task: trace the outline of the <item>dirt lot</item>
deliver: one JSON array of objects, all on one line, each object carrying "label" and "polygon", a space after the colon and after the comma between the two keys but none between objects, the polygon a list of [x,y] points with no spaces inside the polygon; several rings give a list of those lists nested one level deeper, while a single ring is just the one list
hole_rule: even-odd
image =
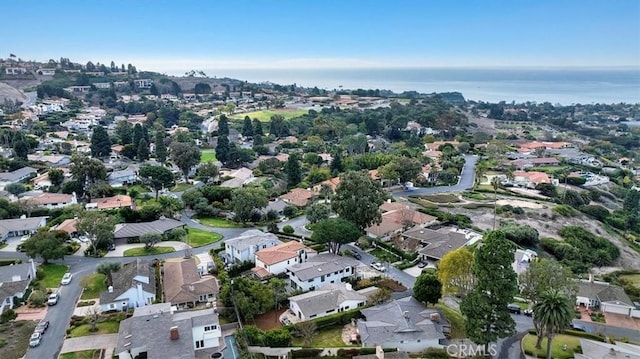
[{"label": "dirt lot", "polygon": [[497,206],[501,206],[510,205],[514,207],[537,209],[543,208],[544,207],[540,204],[533,201],[519,200],[509,200],[504,199],[496,201]]},{"label": "dirt lot", "polygon": [[15,359],[22,358],[27,351],[29,339],[34,330],[37,323],[36,321],[15,321],[0,325],[0,343],[5,344],[0,346],[0,358],[5,359]]}]

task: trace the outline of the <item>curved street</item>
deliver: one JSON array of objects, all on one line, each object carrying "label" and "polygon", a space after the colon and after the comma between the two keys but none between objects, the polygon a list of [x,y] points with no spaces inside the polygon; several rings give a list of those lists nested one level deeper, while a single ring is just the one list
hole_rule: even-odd
[{"label": "curved street", "polygon": [[[60,261],[52,262],[69,265],[69,270],[75,278],[69,285],[60,288],[61,299],[58,305],[49,307],[45,318],[51,323],[50,328],[44,337],[40,346],[28,349],[25,359],[41,359],[56,358],[62,346],[70,318],[82,291],[79,279],[86,275],[93,273],[97,264],[104,260],[113,260],[121,262],[128,262],[138,258],[150,258],[148,257],[108,257],[108,259],[86,257],[78,255],[71,255]],[[458,184],[451,186],[444,186],[421,188],[405,191],[392,192],[393,197],[401,198],[406,196],[464,191],[472,187],[474,183],[477,156],[467,155]],[[191,250],[193,255],[208,252],[223,245],[225,239],[236,237],[250,228],[216,228],[203,225],[193,219],[184,212],[179,219],[189,227],[205,231],[218,233],[223,235],[223,240]],[[393,296],[399,298],[411,295],[415,278],[403,271],[390,266],[388,274],[405,285],[409,290]],[[303,227],[307,219],[303,216],[294,219],[293,227],[307,237],[310,233]],[[365,264],[369,264],[375,261],[375,257],[350,245],[349,249],[361,254]],[[23,253],[0,251],[0,258],[19,258],[23,260],[29,259]],[[165,259],[183,255],[183,251],[156,255],[152,259]],[[173,193],[178,197],[182,193]]]}]

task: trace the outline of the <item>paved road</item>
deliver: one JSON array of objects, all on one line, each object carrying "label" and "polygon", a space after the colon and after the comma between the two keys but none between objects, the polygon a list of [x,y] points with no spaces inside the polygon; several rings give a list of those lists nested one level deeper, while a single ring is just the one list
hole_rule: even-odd
[{"label": "paved road", "polygon": [[305,215],[302,215],[282,222],[277,225],[281,231],[284,226],[289,225],[294,228],[294,233],[308,238],[312,236],[312,232],[306,229],[305,226],[308,222],[308,221]]},{"label": "paved road", "polygon": [[630,328],[616,327],[600,323],[585,321],[574,319],[573,324],[575,327],[584,329],[587,333],[602,333],[608,336],[613,336],[616,338],[620,338],[625,337],[632,341],[636,342],[640,342],[640,331]]},{"label": "paved road", "polygon": [[475,179],[475,167],[478,160],[478,157],[474,155],[465,155],[465,163],[462,170],[461,175],[457,184],[452,186],[443,186],[420,188],[409,190],[393,192],[392,195],[397,198],[400,197],[416,196],[420,195],[453,192],[461,192],[469,189],[473,187]]},{"label": "paved road", "polygon": [[516,324],[516,334],[511,337],[499,340],[497,343],[498,351],[498,355],[494,356],[494,358],[501,359],[519,359],[523,357],[523,354],[521,350],[520,341],[533,326],[532,318],[522,315],[511,314]]}]

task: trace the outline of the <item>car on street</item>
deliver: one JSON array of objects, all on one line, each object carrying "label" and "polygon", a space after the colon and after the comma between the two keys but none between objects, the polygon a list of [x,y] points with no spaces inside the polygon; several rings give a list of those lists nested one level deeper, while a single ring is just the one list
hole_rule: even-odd
[{"label": "car on street", "polygon": [[47,304],[50,306],[56,305],[60,297],[59,293],[57,292],[50,294],[47,301]]},{"label": "car on street", "polygon": [[109,251],[114,251],[116,249],[116,245],[112,243],[112,244],[109,245],[108,248]]},{"label": "car on street", "polygon": [[523,313],[524,315],[529,317],[533,317],[533,310],[531,309],[527,309],[523,311]]},{"label": "car on street", "polygon": [[429,264],[426,262],[420,262],[418,265],[419,268],[424,268]]},{"label": "car on street", "polygon": [[80,236],[78,239],[79,241],[83,243],[87,243],[89,241],[88,237],[84,236]]},{"label": "car on street", "polygon": [[521,314],[522,312],[521,308],[518,305],[514,304],[509,304],[507,307],[509,312],[513,314]]},{"label": "car on street", "polygon": [[61,281],[62,286],[63,285],[69,285],[72,279],[72,274],[68,272],[66,273],[65,273]]},{"label": "car on street", "polygon": [[43,320],[39,322],[35,329],[35,333],[44,334],[48,328],[49,324],[49,321],[47,320]]},{"label": "car on street", "polygon": [[39,344],[40,346],[41,339],[42,337],[40,333],[35,332],[35,333],[32,334],[29,340],[29,346],[32,347],[37,347]]},{"label": "car on street", "polygon": [[371,264],[371,267],[377,270],[382,272],[386,271],[386,270],[385,266],[381,263],[377,262],[375,262]]},{"label": "car on street", "polygon": [[363,257],[359,254],[361,253],[356,252],[352,252],[352,257],[358,260],[359,260]]}]

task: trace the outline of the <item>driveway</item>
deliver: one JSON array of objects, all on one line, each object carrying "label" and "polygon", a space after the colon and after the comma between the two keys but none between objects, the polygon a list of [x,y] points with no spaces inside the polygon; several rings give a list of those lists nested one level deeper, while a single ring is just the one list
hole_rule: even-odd
[{"label": "driveway", "polygon": [[465,155],[465,162],[458,183],[453,186],[443,186],[420,188],[416,188],[409,190],[394,192],[392,194],[395,198],[402,197],[416,196],[430,194],[454,192],[461,192],[469,189],[473,187],[475,179],[475,167],[478,160],[478,157],[474,155]]},{"label": "driveway", "polygon": [[15,309],[15,311],[18,315],[15,321],[28,320],[38,321],[45,318],[47,311],[48,307],[38,308],[29,308],[26,304],[20,307]]},{"label": "driveway", "polygon": [[581,328],[590,333],[602,333],[608,336],[613,336],[616,338],[627,338],[631,341],[636,342],[640,342],[640,332],[637,328],[621,327],[617,327],[600,323],[584,321],[580,320],[574,319],[572,324],[576,327]]},{"label": "driveway", "polygon": [[632,318],[628,316],[620,314],[613,313],[609,313],[605,312],[604,314],[605,320],[608,325],[613,326],[634,329],[640,331],[640,319]]},{"label": "driveway", "polygon": [[65,353],[72,352],[95,349],[105,349],[108,358],[116,347],[117,334],[102,334],[100,335],[92,335],[75,338],[66,339],[63,344],[60,354]]}]

